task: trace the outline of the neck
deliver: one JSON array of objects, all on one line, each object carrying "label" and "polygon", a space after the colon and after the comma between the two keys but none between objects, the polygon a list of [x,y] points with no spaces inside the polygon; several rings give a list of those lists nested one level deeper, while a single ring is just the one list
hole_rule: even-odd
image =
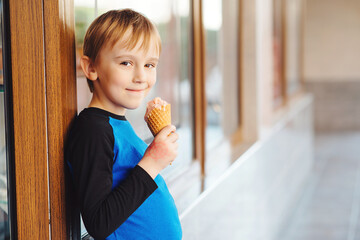
[{"label": "neck", "polygon": [[104,104],[103,101],[100,101],[97,95],[94,93],[90,103],[88,106],[89,107],[93,107],[102,109],[115,114],[124,116],[126,112],[126,109],[122,107],[117,108],[113,107],[109,107],[110,104]]}]

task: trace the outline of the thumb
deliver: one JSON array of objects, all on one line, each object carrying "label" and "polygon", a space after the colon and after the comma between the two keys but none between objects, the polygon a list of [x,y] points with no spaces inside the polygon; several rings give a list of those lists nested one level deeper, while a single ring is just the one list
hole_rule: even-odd
[{"label": "thumb", "polygon": [[169,134],[170,136],[171,132],[175,132],[176,131],[176,127],[173,125],[169,125],[165,127],[157,134],[157,136],[155,137],[160,138],[166,138]]}]

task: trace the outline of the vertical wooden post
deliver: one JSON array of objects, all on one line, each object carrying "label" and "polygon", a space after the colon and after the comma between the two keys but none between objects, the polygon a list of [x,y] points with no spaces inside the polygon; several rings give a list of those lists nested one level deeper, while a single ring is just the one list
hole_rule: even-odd
[{"label": "vertical wooden post", "polygon": [[51,232],[51,239],[68,239],[69,232],[66,215],[65,175],[63,149],[66,132],[70,122],[76,114],[76,86],[75,63],[74,15],[72,0],[44,0],[44,34],[46,91],[47,130],[48,142],[49,185]]},{"label": "vertical wooden post", "polygon": [[206,107],[205,84],[205,52],[204,29],[202,23],[202,7],[201,0],[194,0],[193,3],[192,15],[193,19],[193,41],[194,76],[194,107],[195,143],[195,158],[200,161],[201,167],[201,175],[203,179],[205,175],[205,141],[206,119]]},{"label": "vertical wooden post", "polygon": [[[65,181],[63,151],[65,137],[68,126],[76,113],[75,50],[73,0],[30,1],[12,0],[9,4],[10,15],[11,49],[11,61],[13,97],[15,168],[17,219],[17,233],[18,239],[49,239],[51,234],[51,239],[68,239],[68,233],[66,215]],[[49,232],[49,219],[50,223],[51,232]]]},{"label": "vertical wooden post", "polygon": [[240,53],[241,61],[241,86],[242,88],[241,95],[242,127],[242,133],[243,141],[248,142],[256,141],[259,137],[260,131],[260,126],[259,97],[259,84],[260,84],[258,68],[259,61],[258,60],[259,56],[257,40],[259,36],[257,30],[257,21],[259,21],[256,1],[250,0],[242,0],[241,3],[240,15],[241,27],[241,55]]},{"label": "vertical wooden post", "polygon": [[300,23],[301,21],[300,46],[300,91],[304,91],[305,87],[305,82],[306,84],[305,77],[305,62],[304,64],[305,58],[305,36],[306,24],[305,26],[306,20],[306,4],[307,0],[300,0],[301,2],[301,18]]},{"label": "vertical wooden post", "polygon": [[288,51],[288,41],[287,43],[288,38],[287,23],[288,25],[287,12],[287,0],[281,0],[281,41],[282,43],[281,48],[282,48],[281,52],[282,56],[281,55],[282,61],[281,77],[282,91],[282,96],[283,100],[282,105],[283,106],[287,105],[289,100],[288,96],[288,92],[287,69],[288,65],[287,61],[288,59],[287,55]]},{"label": "vertical wooden post", "polygon": [[48,169],[47,164],[46,114],[44,66],[43,16],[42,7],[42,1],[11,0],[9,3],[10,19],[11,45],[11,67],[12,75],[14,134],[16,196],[17,216],[17,223],[18,239],[49,239],[49,234],[48,181],[47,174]]},{"label": "vertical wooden post", "polygon": [[237,51],[238,58],[237,56],[238,62],[238,73],[237,71],[238,77],[237,75],[238,83],[238,126],[241,130],[243,126],[243,115],[242,100],[243,80],[242,82],[243,76],[242,77],[243,67],[243,59],[242,55],[243,47],[243,23],[242,18],[243,4],[243,0],[238,0],[238,16],[237,20],[238,42],[238,47]]}]

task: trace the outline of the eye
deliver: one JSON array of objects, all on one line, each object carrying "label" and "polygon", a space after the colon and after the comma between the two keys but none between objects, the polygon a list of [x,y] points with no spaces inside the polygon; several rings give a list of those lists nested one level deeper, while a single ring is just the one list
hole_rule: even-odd
[{"label": "eye", "polygon": [[155,65],[153,64],[145,64],[145,67],[150,68],[155,68]]},{"label": "eye", "polygon": [[125,62],[121,62],[120,65],[129,66],[131,66],[131,63],[128,61],[123,61]]}]

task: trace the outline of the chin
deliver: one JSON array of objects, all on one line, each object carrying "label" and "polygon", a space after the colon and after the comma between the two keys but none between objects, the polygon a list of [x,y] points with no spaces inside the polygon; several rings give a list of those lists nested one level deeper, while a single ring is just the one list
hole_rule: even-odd
[{"label": "chin", "polygon": [[140,103],[136,104],[132,104],[127,106],[126,108],[132,110],[137,109],[140,105]]}]

